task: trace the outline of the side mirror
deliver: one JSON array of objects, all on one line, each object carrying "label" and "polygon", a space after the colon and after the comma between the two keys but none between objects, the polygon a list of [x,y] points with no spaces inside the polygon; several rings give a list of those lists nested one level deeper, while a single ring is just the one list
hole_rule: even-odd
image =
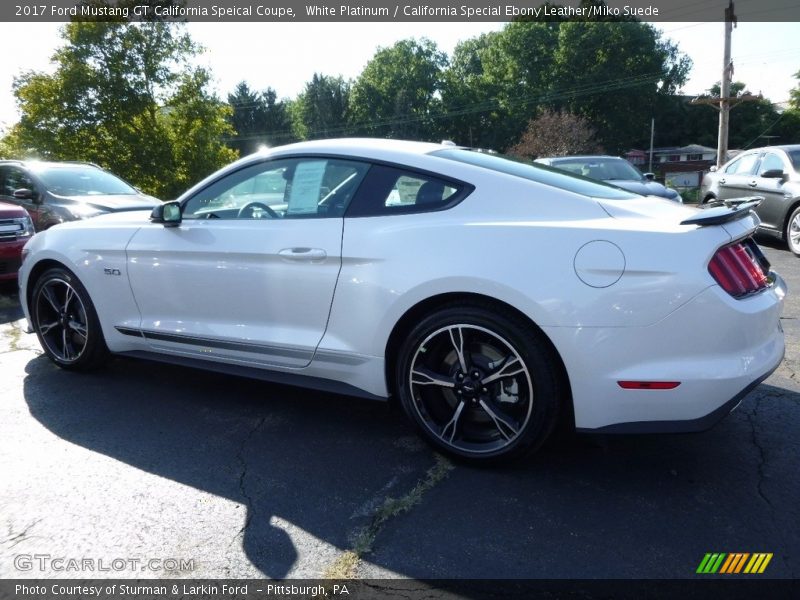
[{"label": "side mirror", "polygon": [[646,172],[648,173],[644,173],[644,176],[647,180],[652,181],[655,179],[655,174],[651,172]]},{"label": "side mirror", "polygon": [[786,176],[782,169],[770,169],[761,173],[759,177],[766,178],[782,179]]},{"label": "side mirror", "polygon": [[151,213],[150,219],[152,223],[157,223],[161,224],[165,227],[177,227],[182,222],[181,207],[177,201],[169,201],[154,207]]},{"label": "side mirror", "polygon": [[709,170],[711,171],[709,172],[715,172],[717,171],[717,167],[716,165],[712,165]]},{"label": "side mirror", "polygon": [[14,191],[12,196],[16,199],[23,200],[35,200],[37,196],[33,190],[26,188],[22,188]]}]

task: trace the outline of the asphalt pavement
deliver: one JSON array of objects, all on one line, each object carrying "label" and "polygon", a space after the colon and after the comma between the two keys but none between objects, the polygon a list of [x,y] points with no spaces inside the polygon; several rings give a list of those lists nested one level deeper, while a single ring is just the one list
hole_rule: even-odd
[{"label": "asphalt pavement", "polygon": [[800,574],[800,457],[797,434],[800,429],[800,294],[800,261],[778,244],[764,242],[765,253],[790,286],[783,321],[788,349],[782,366],[713,430],[695,435],[567,436],[551,442],[535,456],[502,470],[469,468],[437,457],[417,437],[398,409],[379,403],[130,359],[115,359],[108,368],[88,376],[58,370],[42,355],[35,337],[22,332],[21,314],[13,287],[0,292],[0,578],[41,577],[135,577],[252,578],[266,577],[457,578],[692,578],[705,552],[774,552],[764,577],[795,578]]}]

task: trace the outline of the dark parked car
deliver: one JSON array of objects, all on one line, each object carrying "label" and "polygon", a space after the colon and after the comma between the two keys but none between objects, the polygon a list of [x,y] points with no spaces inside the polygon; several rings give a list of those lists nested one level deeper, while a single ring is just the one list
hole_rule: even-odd
[{"label": "dark parked car", "polygon": [[704,178],[701,189],[701,197],[704,203],[727,200],[738,197],[759,196],[764,199],[755,210],[761,220],[760,231],[782,238],[794,254],[800,256],[800,145],[786,145],[753,149],[739,154],[717,170],[713,168]]},{"label": "dark parked car", "polygon": [[26,209],[32,218],[36,231],[42,231],[58,223],[86,218],[109,212],[148,209],[161,203],[158,199],[145,195],[121,179],[93,164],[71,162],[14,161],[0,161],[0,201],[16,204]]},{"label": "dark parked car", "polygon": [[683,200],[675,189],[665,186],[653,180],[653,173],[642,174],[636,167],[621,157],[589,155],[591,156],[545,157],[536,159],[537,162],[551,166],[593,179],[605,181],[623,189],[639,194],[662,197],[682,204]]},{"label": "dark parked car", "polygon": [[29,215],[24,209],[15,205],[0,202],[0,282],[17,279],[17,273],[21,263],[21,251],[26,242],[30,239],[34,232],[33,224]]}]

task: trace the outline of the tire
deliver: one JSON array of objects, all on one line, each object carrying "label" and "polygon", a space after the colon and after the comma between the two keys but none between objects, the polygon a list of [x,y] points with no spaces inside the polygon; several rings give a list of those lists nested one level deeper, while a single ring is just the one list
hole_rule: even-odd
[{"label": "tire", "polygon": [[551,433],[558,419],[561,390],[556,359],[551,348],[537,328],[522,318],[500,315],[491,303],[457,303],[442,308],[421,321],[409,334],[399,350],[396,374],[396,392],[404,410],[426,441],[436,449],[454,458],[481,464],[502,462],[521,457],[539,448]]},{"label": "tire", "polygon": [[787,221],[784,236],[785,234],[785,240],[790,251],[800,258],[800,205],[797,205],[791,212]]},{"label": "tire", "polygon": [[109,354],[95,309],[87,291],[74,274],[63,268],[51,268],[43,273],[36,282],[31,295],[30,311],[32,324],[40,343],[46,354],[56,365],[67,370],[86,371],[98,368],[107,361]]}]

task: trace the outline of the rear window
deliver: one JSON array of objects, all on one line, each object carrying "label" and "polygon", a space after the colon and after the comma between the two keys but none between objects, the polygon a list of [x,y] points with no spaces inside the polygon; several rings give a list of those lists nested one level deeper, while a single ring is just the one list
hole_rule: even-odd
[{"label": "rear window", "polygon": [[451,148],[434,151],[430,155],[473,165],[547,185],[586,196],[605,199],[632,199],[640,196],[617,187],[559,169],[527,161],[514,157],[480,151]]}]

